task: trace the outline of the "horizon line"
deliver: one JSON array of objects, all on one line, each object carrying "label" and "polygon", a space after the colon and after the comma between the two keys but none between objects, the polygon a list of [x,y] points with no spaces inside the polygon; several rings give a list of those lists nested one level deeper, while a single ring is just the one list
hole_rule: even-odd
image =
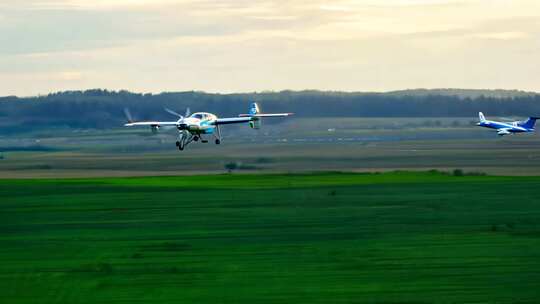
[{"label": "horizon line", "polygon": [[504,89],[498,88],[494,89],[476,88],[413,88],[382,91],[374,91],[368,90],[364,91],[358,90],[353,91],[345,90],[332,90],[310,89],[292,90],[294,89],[270,90],[235,92],[230,92],[226,93],[220,92],[215,92],[200,90],[185,90],[153,92],[139,92],[126,89],[89,88],[91,89],[83,89],[67,90],[53,91],[43,94],[39,93],[36,95],[6,95],[0,96],[0,98],[38,98],[45,97],[56,94],[75,92],[102,91],[113,93],[118,93],[125,92],[133,94],[148,95],[158,95],[172,93],[198,93],[212,95],[234,95],[257,94],[279,93],[290,92],[296,93],[307,92],[333,93],[354,94],[385,94],[398,93],[410,91],[441,91],[445,90],[454,91],[475,91],[504,92],[513,92],[534,95],[540,95],[540,92],[530,90],[512,89]]}]

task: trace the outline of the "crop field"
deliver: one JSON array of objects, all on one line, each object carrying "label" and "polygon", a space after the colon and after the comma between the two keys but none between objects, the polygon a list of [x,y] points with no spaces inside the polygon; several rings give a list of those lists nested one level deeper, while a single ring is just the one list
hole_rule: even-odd
[{"label": "crop field", "polygon": [[232,174],[168,177],[99,178],[88,179],[4,179],[0,184],[0,303],[419,303],[537,303],[540,296],[540,177],[464,176],[433,172],[399,172],[375,174],[331,173],[307,174]]}]

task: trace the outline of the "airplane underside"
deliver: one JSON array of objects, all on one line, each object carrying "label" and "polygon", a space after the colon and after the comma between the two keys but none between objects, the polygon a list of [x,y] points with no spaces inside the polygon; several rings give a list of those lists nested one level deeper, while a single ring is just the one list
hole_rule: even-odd
[{"label": "airplane underside", "polygon": [[497,129],[497,135],[501,136],[501,137],[509,135],[513,135],[523,133],[527,133],[530,131],[514,130],[509,130],[501,129]]},{"label": "airplane underside", "polygon": [[180,151],[184,150],[190,143],[195,142],[208,143],[208,139],[205,139],[201,136],[204,134],[210,134],[214,137],[214,141],[217,146],[221,143],[221,134],[219,126],[215,127],[216,132],[197,131],[179,130],[178,137],[176,143],[176,145]]}]

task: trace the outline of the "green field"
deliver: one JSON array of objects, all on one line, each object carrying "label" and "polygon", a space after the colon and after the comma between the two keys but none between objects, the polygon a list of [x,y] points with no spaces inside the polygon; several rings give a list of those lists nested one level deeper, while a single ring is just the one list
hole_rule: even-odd
[{"label": "green field", "polygon": [[0,187],[0,303],[538,303],[540,296],[540,177],[453,176],[437,173],[398,173],[379,174],[227,175],[168,177],[48,180],[2,180]]}]

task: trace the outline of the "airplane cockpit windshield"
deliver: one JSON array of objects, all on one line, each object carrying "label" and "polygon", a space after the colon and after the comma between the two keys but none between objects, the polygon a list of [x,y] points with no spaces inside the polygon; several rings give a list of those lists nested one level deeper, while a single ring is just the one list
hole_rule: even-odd
[{"label": "airplane cockpit windshield", "polygon": [[196,113],[198,114],[193,114],[192,117],[198,119],[203,119],[203,114]]}]

